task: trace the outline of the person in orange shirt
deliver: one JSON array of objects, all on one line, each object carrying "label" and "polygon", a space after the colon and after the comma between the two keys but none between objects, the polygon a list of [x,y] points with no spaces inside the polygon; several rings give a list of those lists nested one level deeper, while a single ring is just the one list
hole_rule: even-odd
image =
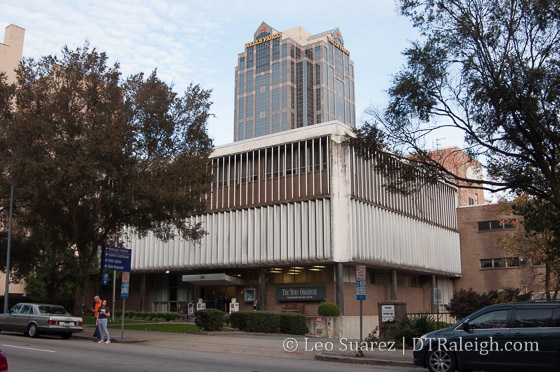
[{"label": "person in orange shirt", "polygon": [[98,311],[102,304],[102,303],[99,296],[95,296],[94,299],[94,308],[91,309],[94,313],[95,318],[96,322],[95,336],[97,339],[97,341],[101,340],[101,336],[99,327],[98,318]]}]

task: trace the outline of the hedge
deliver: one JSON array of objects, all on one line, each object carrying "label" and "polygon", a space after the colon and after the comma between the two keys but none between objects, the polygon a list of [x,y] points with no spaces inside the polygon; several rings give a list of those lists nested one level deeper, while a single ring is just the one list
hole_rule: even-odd
[{"label": "hedge", "polygon": [[339,306],[333,303],[329,302],[324,302],[319,305],[318,310],[318,315],[322,316],[331,317],[340,316],[340,310]]},{"label": "hedge", "polygon": [[288,313],[282,313],[280,319],[280,329],[282,333],[301,335],[304,335],[309,332],[307,325],[307,321],[306,316],[302,314]]},{"label": "hedge", "polygon": [[195,312],[195,324],[201,328],[207,331],[216,331],[222,329],[225,318],[225,313],[219,310],[215,309],[206,309]]},{"label": "hedge", "polygon": [[251,332],[268,333],[279,333],[280,321],[280,314],[271,312],[261,311],[257,311],[248,317],[247,322],[247,331]]},{"label": "hedge", "polygon": [[307,321],[305,315],[290,313],[281,313],[283,314],[263,311],[241,311],[230,314],[231,324],[232,328],[237,328],[244,331],[263,333],[276,333],[280,332],[290,334],[304,335],[308,332]]},{"label": "hedge", "polygon": [[230,317],[230,323],[231,327],[236,328],[242,330],[246,330],[247,328],[247,322],[249,318],[254,312],[252,311],[237,311],[239,312],[234,312],[230,314],[229,319]]}]

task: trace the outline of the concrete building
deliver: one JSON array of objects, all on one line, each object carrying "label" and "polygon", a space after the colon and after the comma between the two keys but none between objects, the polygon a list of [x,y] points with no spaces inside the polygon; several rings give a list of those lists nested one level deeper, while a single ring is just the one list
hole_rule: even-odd
[{"label": "concrete building", "polygon": [[313,35],[301,27],[279,32],[263,22],[254,34],[254,40],[245,44],[245,51],[238,56],[238,65],[235,69],[235,99],[234,140],[238,141],[333,120],[355,127],[354,68],[354,64],[350,58],[350,52],[344,48],[344,41],[338,29],[333,29],[319,34]]},{"label": "concrete building", "polygon": [[[6,74],[8,83],[12,83],[16,81],[16,70],[20,63],[22,58],[23,46],[25,30],[22,28],[12,24],[5,28],[4,43],[0,43],[0,71]],[[20,283],[10,283],[9,290],[9,294],[25,294],[25,289],[24,284]],[[5,293],[6,277],[5,273],[0,272],[0,292],[2,295]]]},{"label": "concrete building", "polygon": [[496,244],[499,239],[511,233],[517,228],[523,228],[518,224],[504,222],[516,217],[498,215],[495,210],[496,205],[488,205],[459,207],[457,211],[461,245],[462,277],[455,282],[455,290],[471,288],[478,292],[485,292],[491,290],[499,290],[507,287],[520,289],[524,291],[543,292],[544,266],[530,261],[523,257],[508,255],[506,251],[496,248]]},{"label": "concrete building", "polygon": [[456,215],[456,189],[444,183],[424,188],[421,194],[407,197],[386,191],[384,178],[376,171],[373,161],[361,158],[343,141],[352,129],[341,122],[328,122],[217,147],[212,156],[214,175],[211,193],[206,196],[209,209],[207,214],[193,218],[192,222],[200,222],[208,233],[200,242],[192,243],[178,238],[169,242],[162,242],[149,235],[141,240],[131,235],[132,263],[131,292],[129,306],[146,311],[179,311],[200,300],[208,306],[226,310],[233,297],[241,310],[253,309],[255,299],[260,309],[280,311],[287,306],[301,307],[305,314],[315,315],[320,301],[338,302],[345,316],[358,316],[360,303],[356,300],[356,264],[367,265],[367,299],[364,304],[364,315],[377,319],[377,302],[392,299],[406,301],[409,312],[431,311],[433,283],[442,288],[444,304],[448,301],[453,291],[451,279],[460,276],[460,257]]},{"label": "concrete building", "polygon": [[6,74],[9,82],[15,82],[16,78],[15,70],[17,69],[22,58],[23,46],[25,30],[22,28],[12,24],[5,28],[4,43],[0,43],[0,71]]}]

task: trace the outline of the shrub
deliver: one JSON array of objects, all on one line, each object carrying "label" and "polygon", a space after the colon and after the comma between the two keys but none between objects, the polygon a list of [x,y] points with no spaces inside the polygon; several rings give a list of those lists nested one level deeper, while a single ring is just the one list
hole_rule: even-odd
[{"label": "shrub", "polygon": [[399,348],[402,345],[403,339],[406,346],[412,346],[413,339],[421,336],[426,333],[431,332],[437,329],[437,324],[431,316],[424,315],[422,316],[411,317],[407,316],[401,322],[397,324],[392,333],[393,340],[399,344]]},{"label": "shrub", "polygon": [[318,311],[318,315],[327,317],[340,316],[340,308],[336,304],[329,302],[324,302],[319,305]]},{"label": "shrub", "polygon": [[281,332],[285,333],[290,334],[304,335],[309,332],[307,325],[307,319],[304,314],[287,313],[283,313],[280,317],[280,328]]},{"label": "shrub", "polygon": [[216,309],[206,309],[195,312],[195,324],[201,328],[207,331],[211,331],[222,330],[225,317],[224,312]]},{"label": "shrub", "polygon": [[275,313],[263,311],[254,312],[248,317],[246,330],[250,332],[269,333],[278,333],[280,325],[280,313]]},{"label": "shrub", "polygon": [[231,327],[236,328],[240,330],[246,330],[247,328],[247,323],[250,316],[256,312],[250,311],[239,311],[231,314],[230,315]]}]

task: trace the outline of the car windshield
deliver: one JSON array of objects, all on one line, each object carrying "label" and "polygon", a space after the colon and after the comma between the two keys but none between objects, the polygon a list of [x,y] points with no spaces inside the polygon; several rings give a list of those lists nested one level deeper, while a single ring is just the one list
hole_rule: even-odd
[{"label": "car windshield", "polygon": [[65,309],[61,306],[45,305],[38,306],[40,314],[64,315],[68,315]]}]

